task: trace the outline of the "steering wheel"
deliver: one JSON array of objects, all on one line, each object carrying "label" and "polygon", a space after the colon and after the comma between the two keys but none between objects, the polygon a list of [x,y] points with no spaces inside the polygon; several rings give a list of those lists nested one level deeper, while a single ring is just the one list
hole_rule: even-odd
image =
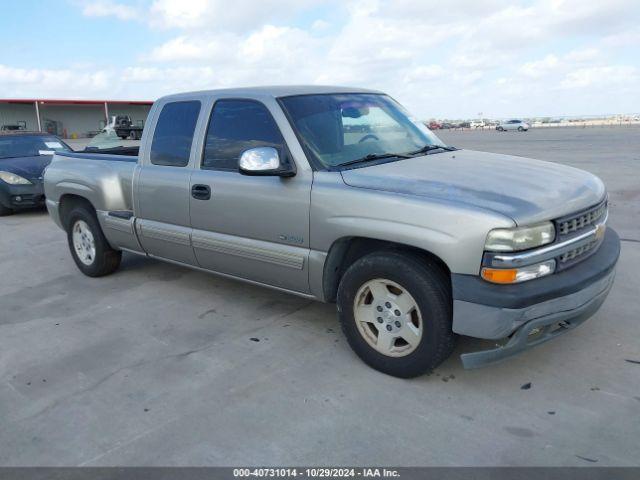
[{"label": "steering wheel", "polygon": [[364,136],[359,140],[359,143],[362,143],[366,141],[371,140],[379,141],[379,139],[376,135],[370,134],[368,134]]}]

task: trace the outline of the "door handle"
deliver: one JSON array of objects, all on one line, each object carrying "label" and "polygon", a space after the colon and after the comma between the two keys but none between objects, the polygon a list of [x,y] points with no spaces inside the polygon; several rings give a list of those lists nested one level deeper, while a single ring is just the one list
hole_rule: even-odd
[{"label": "door handle", "polygon": [[203,200],[209,200],[211,197],[211,190],[209,186],[201,184],[197,184],[192,186],[191,190],[191,194],[194,199]]}]

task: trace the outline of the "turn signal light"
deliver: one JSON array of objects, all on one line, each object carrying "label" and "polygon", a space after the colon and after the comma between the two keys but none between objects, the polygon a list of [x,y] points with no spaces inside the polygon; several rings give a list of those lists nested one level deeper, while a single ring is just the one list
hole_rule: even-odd
[{"label": "turn signal light", "polygon": [[482,278],[490,282],[495,283],[505,284],[514,283],[517,277],[517,269],[504,269],[482,268]]},{"label": "turn signal light", "polygon": [[494,283],[501,284],[510,284],[522,282],[545,276],[554,272],[556,264],[555,260],[549,260],[544,262],[515,269],[482,268],[481,275],[484,280]]}]

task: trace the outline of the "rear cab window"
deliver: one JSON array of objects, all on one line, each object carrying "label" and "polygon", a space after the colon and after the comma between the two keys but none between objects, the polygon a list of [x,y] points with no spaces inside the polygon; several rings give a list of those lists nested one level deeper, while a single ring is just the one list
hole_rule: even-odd
[{"label": "rear cab window", "polygon": [[150,162],[155,165],[184,167],[188,164],[195,130],[201,106],[200,101],[180,101],[168,103],[163,107],[156,124],[150,152]]}]

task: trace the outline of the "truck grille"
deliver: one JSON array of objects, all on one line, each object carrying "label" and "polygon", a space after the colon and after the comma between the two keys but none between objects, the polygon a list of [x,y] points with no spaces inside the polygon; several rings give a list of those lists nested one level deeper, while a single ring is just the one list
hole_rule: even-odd
[{"label": "truck grille", "polygon": [[498,252],[485,252],[483,259],[483,266],[490,266],[496,268],[518,268],[554,259],[556,263],[554,271],[558,272],[567,269],[585,260],[597,252],[607,234],[606,225],[608,210],[607,198],[591,207],[560,218],[553,221],[556,231],[556,237],[553,242],[541,247],[519,252],[508,253]]},{"label": "truck grille", "polygon": [[[562,218],[556,221],[557,241],[569,240],[573,237],[580,234],[583,230],[591,228],[596,225],[606,220],[608,207],[606,198],[604,201],[586,210]],[[556,258],[557,262],[556,270],[559,271],[570,267],[586,259],[592,254],[596,252],[601,242],[600,239],[594,238],[593,240],[574,249],[566,252]]]},{"label": "truck grille", "polygon": [[567,268],[587,258],[591,253],[595,253],[596,247],[600,244],[600,240],[593,240],[593,241],[579,247],[573,250],[567,252],[557,258],[558,263],[557,265],[557,269],[560,270]]},{"label": "truck grille", "polygon": [[599,222],[602,218],[606,216],[607,210],[607,201],[605,200],[597,205],[586,210],[560,219],[556,221],[556,229],[560,238],[570,235]]}]

